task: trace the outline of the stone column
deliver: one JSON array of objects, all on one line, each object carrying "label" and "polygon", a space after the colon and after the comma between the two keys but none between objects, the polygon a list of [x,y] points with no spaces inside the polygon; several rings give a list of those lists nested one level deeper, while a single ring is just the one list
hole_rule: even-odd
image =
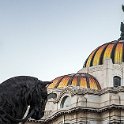
[{"label": "stone column", "polygon": [[106,59],[104,62],[104,77],[105,75],[104,79],[105,77],[104,82],[105,82],[104,87],[113,87],[113,83],[112,70],[112,66],[113,64],[111,59]]}]

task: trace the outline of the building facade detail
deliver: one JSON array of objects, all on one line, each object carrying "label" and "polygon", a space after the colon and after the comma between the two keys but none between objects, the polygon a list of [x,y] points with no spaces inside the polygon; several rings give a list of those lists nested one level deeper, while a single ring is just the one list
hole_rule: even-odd
[{"label": "building facade detail", "polygon": [[119,64],[113,64],[112,59],[110,58],[106,58],[108,59],[105,59],[102,65],[98,65],[89,67],[84,67],[76,73],[65,75],[58,77],[53,80],[53,84],[49,85],[48,90],[49,95],[48,97],[48,101],[46,105],[45,113],[44,117],[40,120],[38,121],[30,119],[27,123],[28,124],[82,124],[109,124],[107,123],[114,124],[123,124],[124,122],[124,64],[123,62]]}]

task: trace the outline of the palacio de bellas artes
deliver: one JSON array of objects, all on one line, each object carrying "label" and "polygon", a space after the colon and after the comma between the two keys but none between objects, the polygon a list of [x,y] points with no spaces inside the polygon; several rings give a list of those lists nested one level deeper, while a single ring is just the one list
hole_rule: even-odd
[{"label": "palacio de bellas artes", "polygon": [[[29,124],[124,124],[124,24],[122,21],[121,24],[120,29],[121,33],[119,38],[112,41],[110,38],[110,42],[105,43],[99,46],[92,51],[90,55],[86,59],[82,69],[81,69],[75,73],[70,74],[66,74],[55,78],[53,81],[53,83],[48,86],[48,99],[45,110],[45,114],[44,117],[39,120],[35,120],[30,118],[26,123]],[[122,4],[122,9],[124,13],[124,7]]]}]

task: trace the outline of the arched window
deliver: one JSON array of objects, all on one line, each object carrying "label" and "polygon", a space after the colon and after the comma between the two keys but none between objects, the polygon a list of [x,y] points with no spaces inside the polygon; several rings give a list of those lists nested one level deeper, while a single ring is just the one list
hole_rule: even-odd
[{"label": "arched window", "polygon": [[114,76],[113,80],[114,84],[113,82],[114,87],[122,86],[121,85],[121,78],[118,76]]},{"label": "arched window", "polygon": [[53,98],[53,99],[57,98],[57,94],[55,93],[51,93],[47,95],[49,96],[47,98],[49,99]]},{"label": "arched window", "polygon": [[71,103],[71,100],[69,96],[65,96],[62,100],[61,105],[60,103],[60,108],[62,108],[69,107]]}]

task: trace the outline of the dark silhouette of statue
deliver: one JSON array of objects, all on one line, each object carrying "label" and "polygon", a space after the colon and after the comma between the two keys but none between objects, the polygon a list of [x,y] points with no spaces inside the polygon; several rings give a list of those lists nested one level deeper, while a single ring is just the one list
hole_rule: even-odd
[{"label": "dark silhouette of statue", "polygon": [[121,35],[119,36],[121,36],[119,40],[124,40],[124,23],[122,21],[121,23],[121,28],[120,26]]},{"label": "dark silhouette of statue", "polygon": [[122,5],[122,9],[124,13],[124,5]]},{"label": "dark silhouette of statue", "polygon": [[[22,122],[24,123],[30,117],[37,120],[44,116],[45,104],[46,106],[47,98],[47,84],[49,84],[52,82],[45,82],[41,81],[36,78],[27,76],[17,76],[19,77],[14,77],[7,80],[0,84],[0,124],[19,124],[17,123]],[[29,105],[30,105],[29,113],[27,115],[24,119],[22,119]]]},{"label": "dark silhouette of statue", "polygon": [[[119,40],[124,40],[124,23],[122,21],[121,24],[121,28],[120,26],[121,36],[120,34],[121,38],[120,36]],[[124,5],[122,5],[122,9],[124,13]]]}]

